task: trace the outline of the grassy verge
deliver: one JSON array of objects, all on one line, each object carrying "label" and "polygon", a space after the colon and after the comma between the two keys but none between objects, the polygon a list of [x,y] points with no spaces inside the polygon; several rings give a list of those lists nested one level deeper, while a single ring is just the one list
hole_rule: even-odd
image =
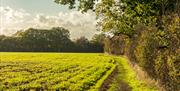
[{"label": "grassy verge", "polygon": [[111,84],[109,90],[107,91],[158,91],[156,87],[155,86],[151,86],[147,84],[144,83],[146,82],[143,82],[137,79],[136,73],[135,72],[130,66],[128,63],[126,58],[120,57],[114,57],[114,58],[116,61],[118,65],[118,73],[114,79],[113,78],[113,83]]}]

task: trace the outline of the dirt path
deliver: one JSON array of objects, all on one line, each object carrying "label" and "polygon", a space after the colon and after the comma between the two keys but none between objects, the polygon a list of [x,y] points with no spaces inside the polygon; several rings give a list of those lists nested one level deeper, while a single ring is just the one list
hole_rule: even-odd
[{"label": "dirt path", "polygon": [[133,70],[128,63],[126,58],[120,57],[114,57],[114,61],[115,59],[117,63],[117,67],[116,68],[112,73],[104,82],[99,90],[100,91],[158,91],[156,87],[149,86],[143,82],[137,79],[137,75],[136,74]]},{"label": "dirt path", "polygon": [[120,75],[119,71],[119,67],[118,66],[120,65],[117,65],[117,66],[114,70],[108,77],[104,82],[99,90],[100,91],[107,91],[112,87],[110,86],[114,83],[117,83],[118,85],[118,87],[116,87],[116,91],[132,91],[130,86],[125,82],[119,79],[118,78],[119,73]]}]

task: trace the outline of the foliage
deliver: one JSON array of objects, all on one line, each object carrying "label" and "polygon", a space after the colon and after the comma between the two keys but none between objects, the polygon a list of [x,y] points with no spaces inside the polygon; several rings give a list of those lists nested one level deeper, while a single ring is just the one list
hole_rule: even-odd
[{"label": "foliage", "polygon": [[128,41],[128,36],[124,35],[116,35],[111,38],[106,38],[104,44],[105,44],[104,49],[105,52],[118,55],[120,54],[121,55],[125,54],[127,43],[128,45],[127,39]]},{"label": "foliage", "polygon": [[55,27],[57,28],[47,29],[36,29],[30,28],[24,31],[19,31],[12,36],[0,36],[0,51],[21,51],[44,52],[42,51],[49,52],[103,52],[103,47],[102,43],[98,42],[98,37],[94,37],[92,41],[95,41],[93,42],[89,41],[88,39],[84,37],[76,40],[77,41],[72,41],[70,38],[70,34],[68,30],[61,27]]},{"label": "foliage", "polygon": [[[77,8],[79,9],[77,10],[81,10],[83,12],[87,12],[89,10],[93,10],[95,6],[96,1],[100,1],[98,0],[78,0],[78,1],[77,3],[77,0],[54,0],[56,3],[64,5],[68,5],[70,9]],[[78,5],[76,4],[78,3]]]},{"label": "foliage", "polygon": [[160,29],[161,29],[165,28],[163,26],[162,17],[173,13],[178,13],[180,12],[179,7],[180,9],[180,2],[177,0],[77,0],[79,1],[73,0],[55,0],[56,3],[65,5],[69,5],[70,8],[73,7],[77,6],[82,12],[86,12],[89,10],[93,10],[95,9],[97,16],[100,21],[98,24],[102,29],[104,31],[115,31],[116,33],[120,33],[132,36],[135,31],[134,28],[139,24],[143,24],[147,26],[157,25]]},{"label": "foliage", "polygon": [[178,72],[180,64],[178,64],[179,56],[179,52],[180,38],[179,33],[180,35],[180,30],[179,26],[180,22],[179,17],[175,15],[174,17],[171,17],[171,22],[165,26],[165,31],[159,30],[156,29],[158,28],[150,28],[150,30],[148,30],[142,31],[138,38],[136,42],[137,43],[133,50],[130,51],[134,52],[128,56],[131,56],[149,75],[155,79],[160,81],[161,85],[168,91],[176,91],[179,89],[178,82]]},{"label": "foliage", "polygon": [[[80,91],[94,90],[98,91],[102,83],[101,79],[106,79],[107,75],[111,74],[111,73],[114,69],[116,65],[113,61],[113,57],[101,54],[89,54],[91,53],[86,54],[62,53],[64,54],[56,53],[1,53],[0,72],[1,77],[0,78],[0,90],[39,90],[61,90]],[[98,63],[100,62],[101,64]]]},{"label": "foliage", "polygon": [[91,42],[94,43],[103,45],[104,44],[104,40],[106,36],[104,35],[106,34],[101,34],[103,33],[99,34],[95,34],[92,38]]},{"label": "foliage", "polygon": [[155,62],[154,59],[156,58],[157,48],[156,50],[157,46],[157,41],[153,38],[155,37],[154,32],[151,32],[156,30],[145,30],[147,31],[142,31],[142,34],[141,34],[139,39],[136,41],[137,43],[136,47],[135,45],[134,53],[137,60],[136,61],[139,65],[145,69],[149,74],[150,75],[153,77],[155,76],[154,73],[155,72],[154,68],[155,64],[154,66]]},{"label": "foliage", "polygon": [[[180,20],[179,16],[175,14],[176,15],[171,16],[167,18],[164,17],[163,21],[167,23],[164,26],[164,30],[161,30],[156,27],[147,27],[143,25],[139,25],[135,28],[136,32],[134,36],[125,40],[127,44],[123,49],[127,49],[126,54],[131,61],[132,63],[136,63],[137,64],[141,67],[147,72],[149,76],[158,81],[161,85],[164,88],[168,91],[176,91],[180,88],[178,84],[180,83],[178,82],[179,76],[179,68],[180,64],[178,63],[179,58],[180,46]],[[117,44],[116,42],[120,42],[118,38],[115,39],[115,37],[124,37],[121,35],[117,36],[115,36],[111,39],[108,39],[108,43],[106,40],[105,46],[107,49],[111,50],[113,49],[119,51],[118,48],[124,44],[120,44],[122,43]],[[110,50],[108,53],[112,53]],[[117,54],[117,52],[113,52],[115,53]],[[115,45],[116,47],[112,46]]]}]

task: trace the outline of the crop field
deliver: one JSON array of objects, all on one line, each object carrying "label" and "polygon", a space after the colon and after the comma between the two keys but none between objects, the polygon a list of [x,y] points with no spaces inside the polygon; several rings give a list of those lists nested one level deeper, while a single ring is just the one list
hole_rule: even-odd
[{"label": "crop field", "polygon": [[114,69],[115,69],[116,65],[114,61],[113,57],[102,54],[98,54],[88,53],[84,54],[78,53],[28,53],[0,53],[0,91],[25,91],[29,90],[34,91],[51,90],[64,91],[98,91],[98,90],[101,86],[103,82]]}]

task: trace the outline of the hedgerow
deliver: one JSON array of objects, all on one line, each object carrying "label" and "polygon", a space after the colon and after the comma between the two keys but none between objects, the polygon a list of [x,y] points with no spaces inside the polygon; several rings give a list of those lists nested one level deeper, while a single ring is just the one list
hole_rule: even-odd
[{"label": "hedgerow", "polygon": [[[113,42],[114,40],[115,42],[114,37],[110,39],[106,40],[107,41],[111,43],[106,43],[106,46],[109,46],[111,50],[118,48],[124,48],[120,50],[124,50],[126,50],[125,54],[127,55],[131,62],[137,64],[141,67],[143,68],[143,70],[147,72],[149,76],[159,82],[160,85],[164,87],[167,91],[178,91],[178,89],[180,89],[179,83],[180,75],[179,71],[180,69],[180,62],[179,64],[180,56],[180,20],[179,16],[175,15],[164,19],[165,25],[165,29],[162,30],[154,26],[148,27],[141,25],[137,25],[136,33],[131,37],[124,39],[120,39],[124,42],[122,42],[118,44]],[[118,47],[124,45],[124,44],[121,43],[125,43],[126,46],[122,47]],[[123,37],[120,34],[119,38]],[[116,47],[113,46],[116,45]],[[118,51],[120,51],[119,50],[115,50]],[[115,40],[118,41],[120,40]]]}]

